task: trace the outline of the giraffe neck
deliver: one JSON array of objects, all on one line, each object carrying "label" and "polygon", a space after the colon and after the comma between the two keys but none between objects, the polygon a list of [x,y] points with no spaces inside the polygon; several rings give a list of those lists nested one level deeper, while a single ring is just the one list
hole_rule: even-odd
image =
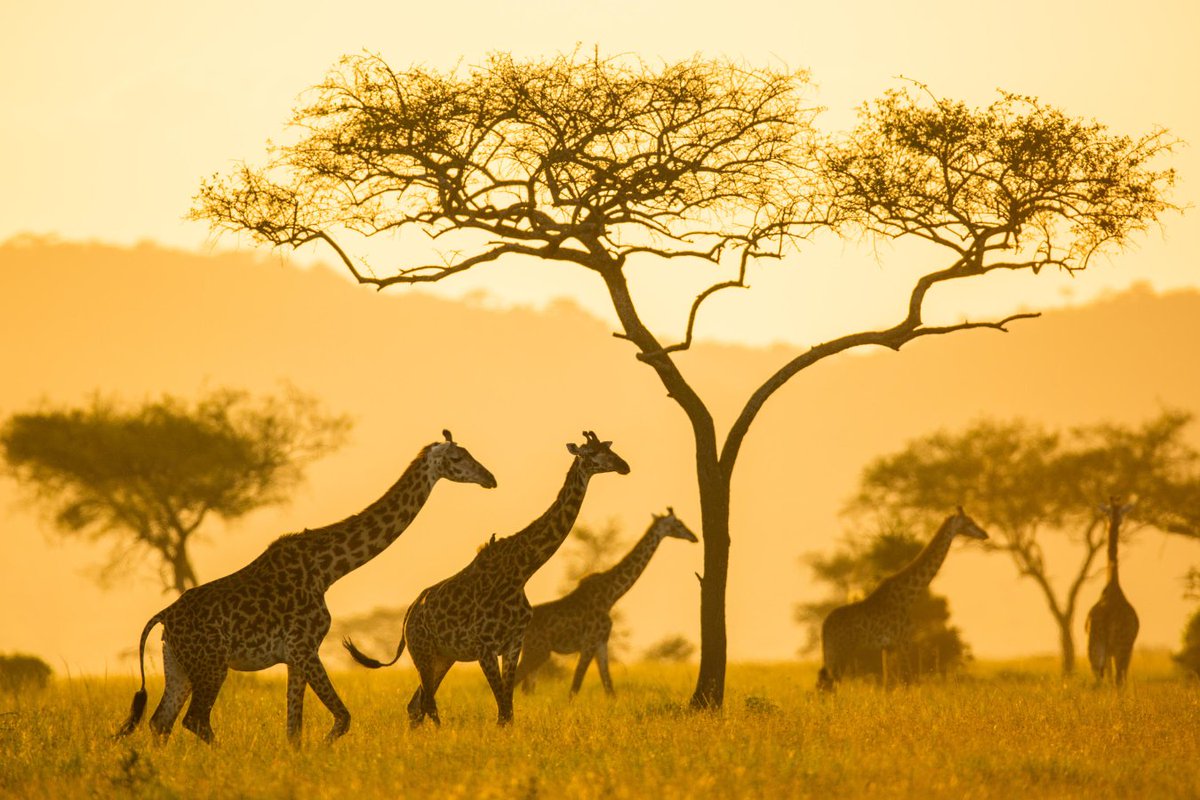
[{"label": "giraffe neck", "polygon": [[558,550],[575,523],[585,494],[590,476],[585,470],[580,459],[576,458],[568,471],[565,481],[554,502],[543,514],[524,529],[511,537],[517,553],[516,568],[526,580],[530,577]]},{"label": "giraffe neck", "polygon": [[950,518],[945,521],[928,544],[922,550],[912,562],[894,576],[892,582],[894,586],[909,595],[915,594],[926,588],[938,572],[946,557],[954,536]]},{"label": "giraffe neck", "polygon": [[401,535],[410,524],[427,500],[438,477],[429,468],[426,458],[427,452],[423,450],[397,481],[377,500],[362,511],[340,522],[302,534],[310,557],[310,570],[327,586],[376,557]]},{"label": "giraffe neck", "polygon": [[1107,584],[1119,584],[1118,557],[1118,552],[1120,521],[1118,514],[1115,508],[1110,513],[1107,546]]},{"label": "giraffe neck", "polygon": [[630,551],[616,564],[598,576],[601,582],[601,590],[608,605],[612,605],[632,587],[646,567],[662,539],[652,525]]}]

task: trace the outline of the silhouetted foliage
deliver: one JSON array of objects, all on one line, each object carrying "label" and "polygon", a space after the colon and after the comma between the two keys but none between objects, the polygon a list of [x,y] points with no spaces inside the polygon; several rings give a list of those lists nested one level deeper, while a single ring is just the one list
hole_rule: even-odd
[{"label": "silhouetted foliage", "polygon": [[[869,593],[885,578],[907,566],[923,549],[925,542],[908,531],[885,528],[873,534],[852,534],[831,555],[811,554],[805,559],[817,580],[830,586],[832,593],[822,601],[797,605],[795,615],[796,621],[806,628],[807,640],[802,650],[810,653],[820,646],[821,625],[830,611]],[[914,603],[910,612],[913,627],[911,640],[895,649],[894,663],[900,680],[909,681],[920,675],[938,674],[944,675],[955,670],[970,658],[969,646],[962,640],[959,629],[949,624],[950,613],[947,598],[933,594],[927,586]],[[860,651],[852,660],[849,670],[852,674],[882,676],[882,649]]]},{"label": "silhouetted foliage", "polygon": [[323,414],[316,400],[290,388],[284,396],[255,399],[243,391],[221,389],[207,393],[191,403],[169,396],[130,407],[96,396],[85,406],[14,414],[0,429],[0,448],[12,474],[49,513],[55,528],[62,534],[114,541],[111,557],[99,574],[102,585],[118,570],[131,566],[144,553],[157,560],[164,590],[181,592],[199,583],[187,549],[210,516],[233,520],[261,507],[284,502],[302,478],[306,464],[340,446],[350,426],[348,418]]},{"label": "silhouetted foliage", "polygon": [[[1123,541],[1145,526],[1192,537],[1200,530],[1200,506],[1189,499],[1200,497],[1200,455],[1183,437],[1192,415],[1177,411],[1166,411],[1139,426],[1098,424],[1054,432],[1028,422],[981,421],[959,432],[942,431],[910,442],[902,451],[873,460],[863,471],[860,491],[849,509],[858,517],[896,519],[905,527],[933,525],[946,510],[960,504],[993,535],[984,548],[1009,554],[1020,575],[1037,584],[1059,629],[1063,673],[1070,674],[1074,667],[1073,623],[1082,587],[1093,574],[1093,566],[1106,541],[1107,517],[1099,507],[1114,496],[1134,502],[1121,533]],[[1075,547],[1079,561],[1072,571],[1046,562],[1042,541],[1048,535],[1065,536]],[[1054,575],[1067,575],[1065,589],[1055,585]]]},{"label": "silhouetted foliage", "polygon": [[[446,71],[415,67],[395,71],[376,55],[345,57],[295,114],[296,140],[272,148],[265,168],[245,166],[202,183],[191,216],[273,246],[327,245],[357,281],[378,287],[435,281],[509,256],[530,256],[592,271],[605,285],[624,338],[687,416],[694,437],[705,559],[701,590],[701,659],[692,707],[720,707],[724,697],[730,489],[740,445],[767,400],[794,375],[825,358],[859,346],[901,347],[916,338],[975,328],[1005,329],[1007,322],[1036,314],[1018,314],[992,321],[929,325],[923,318],[924,297],[936,284],[1001,270],[1084,269],[1093,253],[1119,247],[1173,206],[1165,199],[1174,174],[1153,165],[1174,143],[1160,130],[1136,138],[1112,135],[1101,125],[1075,119],[1034,99],[1005,94],[987,108],[974,109],[918,91],[891,92],[862,108],[858,127],[835,138],[817,134],[806,73],[697,58],[661,65],[571,54],[535,62],[495,54],[479,66]],[[801,240],[822,227],[842,235],[922,239],[940,256],[926,264],[892,326],[834,337],[785,362],[751,394],[720,442],[712,412],[676,364],[674,354],[690,348],[700,306],[721,290],[747,286],[747,275],[762,261],[790,257]],[[683,331],[676,341],[662,340],[644,324],[628,283],[627,267],[656,259],[694,265],[708,285],[700,292],[687,288],[680,310]],[[366,266],[345,241],[380,234],[426,234],[431,244],[429,256],[381,272]]]},{"label": "silhouetted foliage", "polygon": [[650,661],[680,663],[689,661],[697,649],[695,645],[683,635],[672,635],[664,638],[646,648],[642,654],[642,661]]},{"label": "silhouetted foliage", "polygon": [[1174,660],[1184,669],[1200,677],[1200,610],[1197,610],[1188,621],[1184,631],[1182,647],[1179,653],[1173,654]]},{"label": "silhouetted foliage", "polygon": [[10,655],[0,655],[0,692],[15,694],[32,689],[41,689],[46,687],[54,671],[44,660],[32,655],[15,653]]}]

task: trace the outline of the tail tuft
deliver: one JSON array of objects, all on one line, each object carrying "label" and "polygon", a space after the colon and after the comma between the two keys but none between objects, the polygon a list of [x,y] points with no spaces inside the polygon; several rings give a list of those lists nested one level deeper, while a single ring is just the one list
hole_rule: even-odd
[{"label": "tail tuft", "polygon": [[132,733],[136,728],[140,722],[143,716],[147,702],[147,691],[143,688],[135,693],[132,703],[130,715],[116,735],[118,738],[126,736]]}]

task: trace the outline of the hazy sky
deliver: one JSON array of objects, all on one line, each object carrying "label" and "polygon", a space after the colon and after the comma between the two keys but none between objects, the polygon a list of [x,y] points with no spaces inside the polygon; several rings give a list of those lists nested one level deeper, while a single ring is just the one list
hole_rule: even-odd
[{"label": "hazy sky", "polygon": [[[380,53],[396,68],[418,61],[435,67],[477,61],[494,49],[536,56],[580,47],[668,60],[700,53],[811,69],[829,129],[847,126],[854,106],[909,77],[928,83],[939,94],[986,104],[997,87],[1028,93],[1131,134],[1162,124],[1187,141],[1200,142],[1200,108],[1191,76],[1200,74],[1200,6],[1190,0],[1152,0],[1140,3],[1018,1],[997,5],[956,2],[577,2],[337,3],[232,2],[225,0],[186,5],[143,2],[7,4],[0,14],[0,108],[0,241],[23,231],[127,244],[147,239],[187,249],[215,246],[204,225],[182,221],[201,177],[260,156],[267,139],[279,136],[299,92],[320,80],[340,55],[367,50]],[[885,250],[876,254],[830,242],[812,248],[794,262],[752,277],[753,292],[726,293],[707,306],[698,331],[703,336],[759,343],[779,339],[806,344],[856,325],[895,322],[908,281],[901,266],[923,254]],[[1088,299],[1102,291],[1147,278],[1160,288],[1197,284],[1194,254],[1200,250],[1200,217],[1169,217],[1164,235],[1148,236],[1136,250],[1080,278],[1044,277],[977,283],[967,296],[930,297],[954,317]],[[595,312],[605,312],[604,299],[581,271],[514,265],[446,283],[442,290],[456,294],[484,288],[502,302],[542,302],[556,294],[573,294]],[[652,326],[676,331],[685,317],[688,297],[671,290],[679,273],[646,273],[635,278]],[[1200,161],[1194,148],[1184,148],[1174,162],[1184,177],[1178,199],[1192,202]]]}]

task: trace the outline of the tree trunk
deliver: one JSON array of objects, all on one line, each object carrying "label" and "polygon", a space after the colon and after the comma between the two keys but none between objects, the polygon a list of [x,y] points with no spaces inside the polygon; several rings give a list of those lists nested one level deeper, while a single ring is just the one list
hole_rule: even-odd
[{"label": "tree trunk", "polygon": [[718,468],[714,460],[709,464],[701,462],[698,476],[701,502],[704,557],[704,572],[701,578],[701,640],[699,673],[695,690],[690,702],[692,709],[720,709],[723,703],[725,683],[727,650],[726,625],[726,595],[730,542],[729,519],[729,480]]},{"label": "tree trunk", "polygon": [[1075,644],[1073,638],[1071,617],[1065,617],[1057,620],[1060,627],[1061,661],[1062,676],[1067,677],[1073,675],[1075,666]]},{"label": "tree trunk", "polygon": [[198,585],[198,582],[188,556],[185,543],[180,542],[171,557],[171,565],[173,584],[171,588],[179,594]]}]

